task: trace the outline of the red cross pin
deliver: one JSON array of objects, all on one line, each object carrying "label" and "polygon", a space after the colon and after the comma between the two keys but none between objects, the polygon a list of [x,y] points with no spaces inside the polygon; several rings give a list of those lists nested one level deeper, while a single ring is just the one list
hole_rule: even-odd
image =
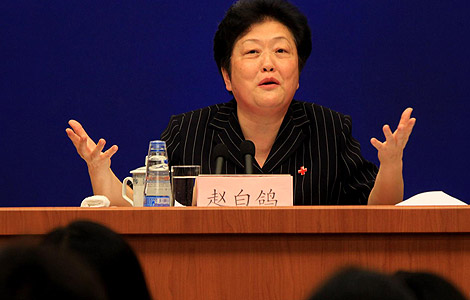
[{"label": "red cross pin", "polygon": [[301,166],[301,167],[298,171],[299,174],[304,175],[305,175],[306,171],[307,173],[307,168],[306,168],[303,166]]}]

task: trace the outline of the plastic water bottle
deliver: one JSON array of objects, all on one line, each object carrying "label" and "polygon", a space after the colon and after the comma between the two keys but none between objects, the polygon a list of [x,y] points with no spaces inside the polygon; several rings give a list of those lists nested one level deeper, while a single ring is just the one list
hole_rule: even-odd
[{"label": "plastic water bottle", "polygon": [[165,141],[155,140],[157,141],[150,141],[147,159],[145,184],[144,189],[144,201],[143,206],[148,207],[154,207],[171,206],[172,202],[172,196],[170,176],[168,165],[168,160]]}]

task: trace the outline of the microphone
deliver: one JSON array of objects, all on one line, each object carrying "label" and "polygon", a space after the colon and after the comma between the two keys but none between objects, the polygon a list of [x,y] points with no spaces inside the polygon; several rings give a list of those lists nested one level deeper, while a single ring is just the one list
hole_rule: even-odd
[{"label": "microphone", "polygon": [[216,165],[215,174],[221,174],[224,161],[224,159],[228,157],[228,149],[226,145],[221,143],[222,144],[217,144],[214,149],[213,156],[214,156],[216,161]]},{"label": "microphone", "polygon": [[249,140],[244,140],[240,145],[241,154],[245,161],[245,173],[248,174],[253,174],[253,157],[255,154],[255,146],[253,142]]}]

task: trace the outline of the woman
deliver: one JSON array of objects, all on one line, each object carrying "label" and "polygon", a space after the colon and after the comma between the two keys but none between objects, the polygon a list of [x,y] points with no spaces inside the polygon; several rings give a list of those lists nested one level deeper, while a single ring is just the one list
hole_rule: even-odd
[{"label": "woman", "polygon": [[[231,7],[220,24],[214,40],[214,56],[225,83],[226,89],[235,97],[232,101],[172,117],[169,125],[162,135],[162,139],[167,141],[170,164],[201,164],[202,173],[214,173],[211,151],[216,144],[223,143],[229,148],[229,157],[224,168],[226,173],[243,173],[243,167],[238,156],[240,141],[249,140],[254,142],[256,149],[254,169],[256,173],[290,173],[294,179],[294,205],[331,204],[395,204],[403,199],[402,154],[416,120],[412,117],[410,107],[404,111],[396,131],[392,133],[389,126],[385,125],[383,129],[386,140],[382,143],[374,138],[370,141],[378,151],[380,169],[361,157],[359,145],[351,136],[351,121],[349,117],[315,104],[293,100],[294,95],[299,86],[300,73],[311,51],[310,31],[305,17],[290,3],[278,0],[260,0],[248,1],[240,0]],[[82,157],[87,163],[94,193],[106,195],[114,205],[126,205],[120,194],[121,183],[110,169],[110,159],[118,149],[116,145],[102,153],[105,143],[102,139],[95,145],[77,121],[70,121],[71,129],[67,129],[67,133]]]}]

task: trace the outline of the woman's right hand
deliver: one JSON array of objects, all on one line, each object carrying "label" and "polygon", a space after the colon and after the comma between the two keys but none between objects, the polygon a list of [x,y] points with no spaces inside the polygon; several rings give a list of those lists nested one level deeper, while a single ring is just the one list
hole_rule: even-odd
[{"label": "woman's right hand", "polygon": [[118,148],[115,144],[103,153],[102,151],[106,143],[105,139],[100,139],[97,144],[90,138],[80,123],[74,120],[69,120],[69,124],[71,128],[66,128],[66,133],[74,145],[78,153],[86,162],[90,173],[98,172],[99,173],[109,170],[111,165],[111,157],[117,152]]}]

